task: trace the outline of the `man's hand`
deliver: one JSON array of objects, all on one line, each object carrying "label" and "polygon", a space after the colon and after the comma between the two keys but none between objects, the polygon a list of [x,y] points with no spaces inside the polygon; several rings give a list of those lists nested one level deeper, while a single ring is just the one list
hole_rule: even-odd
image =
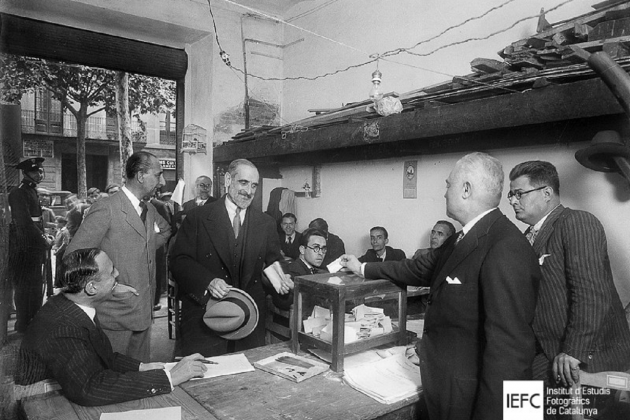
[{"label": "man's hand", "polygon": [[201,362],[205,359],[199,352],[185,357],[180,361],[170,370],[171,378],[174,387],[195,377],[203,377],[207,369],[207,365]]},{"label": "man's hand", "polygon": [[165,364],[160,362],[155,362],[151,363],[140,363],[139,369],[137,369],[141,372],[151,370],[160,369],[164,369]]},{"label": "man's hand", "polygon": [[213,298],[220,299],[224,298],[232,287],[225,282],[225,280],[218,278],[214,278],[210,283],[207,288]]},{"label": "man's hand", "polygon": [[113,290],[114,293],[122,294],[121,293],[129,292],[137,296],[139,295],[139,294],[135,288],[131,286],[123,284],[117,283]]},{"label": "man's hand", "polygon": [[570,356],[565,353],[559,353],[554,359],[552,369],[557,383],[562,382],[563,386],[572,386],[574,382],[579,382],[579,369],[580,361],[577,359]]},{"label": "man's hand", "polygon": [[288,274],[284,274],[283,278],[281,278],[281,284],[279,294],[282,295],[289,294],[290,290],[294,289],[294,283],[290,275]]},{"label": "man's hand", "polygon": [[361,270],[361,265],[362,265],[359,261],[356,256],[347,254],[345,254],[340,257],[340,263],[343,267],[347,268],[353,272],[358,275],[362,275]]}]

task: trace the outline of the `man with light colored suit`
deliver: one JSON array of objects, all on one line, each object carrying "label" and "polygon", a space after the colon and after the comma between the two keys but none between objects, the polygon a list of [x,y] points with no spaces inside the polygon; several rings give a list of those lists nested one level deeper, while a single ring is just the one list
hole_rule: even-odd
[{"label": "man with light colored suit", "polygon": [[531,325],[534,315],[540,272],[535,254],[519,230],[497,208],[502,194],[504,175],[500,161],[484,153],[472,153],[459,160],[447,179],[446,202],[447,215],[464,226],[460,234],[451,236],[443,246],[418,259],[361,264],[354,256],[343,255],[341,264],[369,279],[384,278],[415,286],[430,286],[423,335],[418,350],[424,395],[429,418],[433,420],[501,419],[503,412],[503,381],[508,380],[527,380],[532,378],[531,366],[535,353],[535,339]]},{"label": "man with light colored suit", "polygon": [[515,166],[510,173],[510,190],[508,197],[513,208],[517,219],[529,225],[526,235],[538,257],[543,277],[534,324],[538,347],[534,367],[534,378],[544,380],[551,386],[569,385],[578,380],[580,369],[588,372],[611,371],[626,371],[630,366],[630,333],[622,305],[613,281],[604,229],[599,220],[590,213],[563,207],[560,202],[558,172],[551,163],[542,161],[528,161]]},{"label": "man with light colored suit", "polygon": [[[224,197],[208,205],[199,206],[188,212],[178,232],[170,259],[170,269],[179,287],[182,303],[181,342],[181,354],[200,353],[207,357],[248,349],[264,345],[266,304],[266,294],[272,292],[262,275],[264,269],[282,258],[275,220],[270,216],[250,207],[259,183],[259,174],[257,169],[249,160],[237,159],[230,164],[225,175],[225,185],[229,191]],[[258,307],[260,321],[251,335],[236,341],[229,341],[208,327],[203,320],[206,304],[212,295],[215,299],[223,299],[232,287],[238,288],[250,295]],[[293,286],[291,279],[282,279],[281,294],[287,294]]]},{"label": "man with light colored suit", "polygon": [[120,284],[131,286],[137,290],[138,295],[121,295],[114,291],[112,298],[103,303],[99,316],[103,330],[108,337],[115,351],[148,363],[150,356],[150,331],[156,282],[155,251],[169,239],[171,231],[169,223],[159,215],[152,203],[143,201],[144,197],[153,195],[157,187],[165,184],[159,160],[151,153],[140,151],[130,156],[125,167],[127,182],[117,194],[101,199],[94,203],[71,242],[67,252],[85,248],[99,248],[108,254],[120,274],[118,280]]}]

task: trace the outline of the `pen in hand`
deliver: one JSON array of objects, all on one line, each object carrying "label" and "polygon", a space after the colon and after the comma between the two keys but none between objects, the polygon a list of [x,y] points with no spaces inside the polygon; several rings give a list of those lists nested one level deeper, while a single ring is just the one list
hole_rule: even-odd
[{"label": "pen in hand", "polygon": [[[199,359],[201,360],[195,360],[205,364],[219,364],[216,362],[204,359]],[[180,357],[175,357],[174,361],[180,361],[184,358]]]}]

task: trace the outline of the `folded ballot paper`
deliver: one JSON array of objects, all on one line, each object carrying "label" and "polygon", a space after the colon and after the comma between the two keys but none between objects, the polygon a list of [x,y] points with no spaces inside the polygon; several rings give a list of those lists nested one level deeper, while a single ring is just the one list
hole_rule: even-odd
[{"label": "folded ballot paper", "polygon": [[[347,344],[360,340],[392,332],[392,328],[391,317],[384,315],[383,309],[369,307],[362,304],[354,308],[351,314],[345,314],[344,335],[344,343]],[[318,306],[315,306],[311,316],[303,321],[304,331],[307,334],[312,334],[325,341],[332,342],[333,325],[332,318],[329,310]]]},{"label": "folded ballot paper", "polygon": [[281,288],[282,280],[285,275],[278,261],[277,261],[272,264],[263,270],[264,273],[271,283],[278,294]]}]

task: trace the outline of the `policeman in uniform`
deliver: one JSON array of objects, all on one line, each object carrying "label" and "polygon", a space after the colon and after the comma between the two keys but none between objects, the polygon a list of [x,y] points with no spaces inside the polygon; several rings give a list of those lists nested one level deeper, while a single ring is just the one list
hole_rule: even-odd
[{"label": "policeman in uniform", "polygon": [[10,226],[9,251],[9,277],[14,285],[15,293],[14,297],[17,316],[15,327],[16,332],[24,333],[33,317],[42,305],[43,297],[43,266],[49,247],[49,242],[45,235],[42,220],[42,212],[37,193],[36,187],[44,179],[44,171],[42,166],[43,158],[30,158],[18,164],[15,168],[23,171],[23,178],[19,186],[11,191],[9,195],[9,201],[12,219]]}]

